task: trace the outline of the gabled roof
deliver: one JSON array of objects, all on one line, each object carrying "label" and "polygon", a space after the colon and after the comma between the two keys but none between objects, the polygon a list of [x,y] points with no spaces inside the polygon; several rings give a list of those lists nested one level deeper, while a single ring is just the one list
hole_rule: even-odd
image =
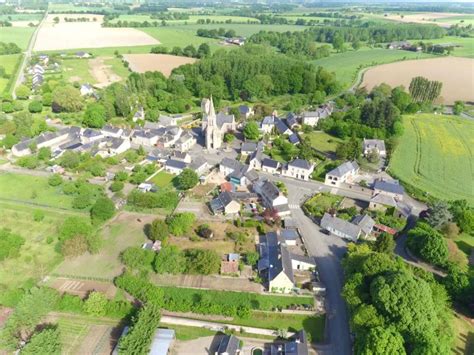
[{"label": "gabled roof", "polygon": [[96,130],[90,128],[86,128],[82,133],[82,136],[87,137],[87,138],[101,136],[102,134],[102,133]]},{"label": "gabled roof", "polygon": [[258,180],[259,178],[259,177],[258,173],[254,170],[248,170],[244,175],[250,182],[254,182]]},{"label": "gabled roof", "polygon": [[326,212],[322,219],[320,224],[323,229],[329,230],[334,230],[338,231],[355,239],[359,236],[361,229],[360,227],[354,224],[336,217],[332,216]]},{"label": "gabled roof", "polygon": [[279,197],[281,193],[280,191],[273,182],[266,180],[263,184],[261,188],[261,194],[265,196],[268,200],[274,200],[278,197]]},{"label": "gabled roof", "polygon": [[220,164],[221,166],[235,170],[240,168],[242,164],[236,160],[225,157],[224,157],[221,162]]},{"label": "gabled roof", "polygon": [[300,142],[298,135],[296,133],[292,133],[289,137],[288,140],[289,138],[290,143],[295,144],[301,143]]},{"label": "gabled roof", "polygon": [[280,163],[278,161],[270,159],[271,158],[264,158],[262,162],[262,167],[267,167],[271,168],[276,169],[280,166]]},{"label": "gabled roof", "polygon": [[245,105],[240,105],[239,108],[239,112],[242,114],[246,114],[250,112],[251,112],[251,108],[249,106]]},{"label": "gabled roof", "polygon": [[274,125],[275,123],[275,117],[273,116],[268,116],[264,117],[261,124],[264,125]]},{"label": "gabled roof", "polygon": [[118,134],[122,129],[119,127],[114,127],[110,125],[105,125],[101,130],[106,132]]},{"label": "gabled roof", "polygon": [[294,159],[294,160],[288,163],[288,167],[294,167],[300,169],[311,170],[312,166],[311,163],[306,160],[302,159]]},{"label": "gabled roof", "polygon": [[397,204],[393,197],[383,194],[379,193],[372,197],[371,201],[369,202],[373,203],[380,204],[387,206],[395,207]]},{"label": "gabled roof", "polygon": [[224,207],[228,205],[232,202],[234,201],[232,194],[230,192],[224,191],[219,194],[218,198],[221,202]]},{"label": "gabled roof", "polygon": [[354,217],[351,222],[352,223],[360,227],[362,231],[366,234],[370,234],[372,231],[375,224],[375,222],[369,215],[365,214],[366,215],[359,215]]},{"label": "gabled roof", "polygon": [[192,160],[193,161],[189,164],[189,168],[193,170],[198,170],[202,167],[207,164],[207,162],[204,158],[200,157],[196,157],[196,158]]},{"label": "gabled roof", "polygon": [[280,236],[285,240],[297,240],[298,238],[298,234],[296,230],[294,229],[283,229],[282,231],[281,229]]},{"label": "gabled roof", "polygon": [[216,123],[219,128],[221,128],[225,123],[230,124],[234,123],[235,120],[234,115],[228,115],[222,112],[219,112],[216,116]]},{"label": "gabled roof", "polygon": [[238,338],[233,335],[225,335],[220,342],[217,350],[217,354],[219,355],[223,354],[232,355],[236,355],[238,350],[240,349],[240,342]]},{"label": "gabled roof", "polygon": [[252,152],[256,151],[257,147],[257,143],[255,142],[243,142],[241,146],[241,151],[244,152]]},{"label": "gabled roof", "polygon": [[259,261],[259,270],[268,270],[268,280],[270,281],[276,278],[281,272],[285,273],[290,280],[294,283],[294,278],[290,254],[285,246],[279,245],[278,240],[278,235],[274,232],[270,232],[265,235],[261,236],[259,246],[261,259]]},{"label": "gabled roof", "polygon": [[376,180],[374,183],[374,189],[381,190],[387,192],[398,194],[404,194],[404,190],[403,186],[400,185],[398,181],[397,181]]},{"label": "gabled roof", "polygon": [[187,165],[185,162],[177,160],[172,159],[168,159],[165,164],[167,166],[172,167],[178,169],[185,169]]},{"label": "gabled roof", "polygon": [[293,112],[291,112],[287,114],[286,118],[286,122],[289,127],[291,127],[298,124],[297,117]]},{"label": "gabled roof", "polygon": [[280,132],[278,133],[283,134],[289,130],[290,130],[288,126],[281,120],[277,118],[276,120],[275,118],[275,123],[276,129]]},{"label": "gabled roof", "polygon": [[357,170],[359,168],[358,164],[355,161],[351,162],[349,161],[342,164],[336,168],[327,173],[329,175],[340,177],[344,176],[344,175],[353,170]]}]

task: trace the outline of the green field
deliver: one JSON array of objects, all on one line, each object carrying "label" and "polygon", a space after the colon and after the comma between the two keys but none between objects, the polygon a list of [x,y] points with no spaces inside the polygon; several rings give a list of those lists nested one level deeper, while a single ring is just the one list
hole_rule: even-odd
[{"label": "green field", "polygon": [[437,44],[453,44],[461,47],[455,47],[451,55],[455,56],[464,57],[474,58],[474,38],[470,37],[470,38],[457,37],[452,36],[448,36],[438,39],[430,40],[426,42]]},{"label": "green field", "polygon": [[0,287],[2,291],[0,294],[0,304],[7,301],[8,291],[12,291],[17,290],[21,287],[29,280],[35,282],[45,277],[52,268],[59,263],[62,258],[55,248],[55,236],[57,232],[57,227],[70,213],[54,211],[43,209],[44,219],[38,222],[34,220],[34,215],[37,208],[11,203],[5,203],[0,201],[0,227],[9,229],[25,238],[25,242],[20,251],[20,255],[15,258],[10,258],[0,262]]},{"label": "green field", "polygon": [[43,15],[40,13],[21,13],[16,14],[4,14],[0,15],[0,21],[6,21],[4,20],[11,21],[27,21],[38,22],[42,19]]},{"label": "green field", "polygon": [[404,133],[399,142],[390,162],[389,169],[397,178],[435,197],[446,200],[457,199],[466,199],[469,203],[474,204],[474,158],[473,154],[474,140],[474,121],[455,117],[427,114],[411,115],[404,117]]},{"label": "green field", "polygon": [[393,50],[378,48],[363,48],[357,51],[350,50],[345,52],[332,55],[328,57],[313,61],[313,63],[335,73],[338,80],[346,88],[353,84],[357,76],[357,72],[361,69],[366,67],[393,62],[406,59],[428,58],[433,56],[427,54],[411,52],[409,51]]},{"label": "green field", "polygon": [[455,16],[436,19],[435,22],[446,23],[453,25],[465,26],[472,25],[474,26],[474,16],[472,15],[464,15],[462,16]]},{"label": "green field", "polygon": [[21,49],[26,49],[28,45],[30,38],[35,30],[35,28],[27,27],[0,27],[0,42],[13,43],[17,44]]},{"label": "green field", "polygon": [[89,62],[88,60],[80,59],[68,59],[63,61],[62,66],[62,72],[64,79],[69,82],[73,82],[77,81],[82,84],[85,83],[96,84],[96,80],[92,75],[90,71]]},{"label": "green field", "polygon": [[172,181],[175,177],[175,176],[164,171],[161,171],[155,175],[150,181],[151,182],[155,184],[157,186],[161,188],[169,186],[172,182]]},{"label": "green field", "polygon": [[335,152],[337,145],[343,141],[342,139],[332,136],[322,131],[315,131],[302,135],[305,137],[309,137],[312,147],[320,151],[325,152]]},{"label": "green field", "polygon": [[4,67],[5,69],[6,74],[13,76],[9,79],[4,78],[0,78],[0,93],[6,90],[8,87],[9,82],[14,80],[13,77],[15,76],[15,72],[19,63],[20,59],[22,55],[20,54],[14,54],[10,55],[6,55],[0,56],[0,66]]},{"label": "green field", "polygon": [[305,26],[287,25],[281,25],[259,24],[210,24],[202,25],[194,24],[190,24],[185,26],[180,26],[179,28],[190,30],[195,33],[199,29],[209,29],[207,30],[223,28],[227,30],[235,29],[236,35],[241,36],[248,37],[257,32],[262,31],[287,32],[285,31],[301,31],[305,29]]},{"label": "green field", "polygon": [[[188,20],[166,20],[166,23],[171,25],[188,24],[196,24],[199,19],[207,20],[208,19],[215,22],[224,24],[225,22],[230,20],[235,23],[247,23],[248,21],[255,22],[260,22],[255,18],[247,17],[216,15],[190,15]],[[161,23],[161,19],[153,19],[148,15],[121,15],[121,16],[111,21],[111,23],[116,23],[119,21],[129,21],[144,22],[144,21]]]},{"label": "green field", "polygon": [[0,199],[14,200],[17,201],[32,204],[44,205],[57,208],[70,209],[71,207],[72,197],[62,193],[61,187],[51,187],[48,183],[48,177],[15,174],[9,173],[0,173]]},{"label": "green field", "polygon": [[88,12],[93,11],[91,12],[102,11],[104,10],[109,11],[113,9],[109,7],[84,6],[75,6],[74,4],[70,3],[53,3],[53,2],[49,4],[48,9],[51,12],[56,12],[56,13],[73,11],[74,12]]},{"label": "green field", "polygon": [[160,41],[162,45],[169,47],[170,49],[175,46],[184,47],[191,44],[198,46],[203,43],[213,44],[217,46],[218,40],[209,38],[200,37],[196,35],[196,29],[189,29],[188,26],[170,26],[167,27],[141,28],[141,30]]}]

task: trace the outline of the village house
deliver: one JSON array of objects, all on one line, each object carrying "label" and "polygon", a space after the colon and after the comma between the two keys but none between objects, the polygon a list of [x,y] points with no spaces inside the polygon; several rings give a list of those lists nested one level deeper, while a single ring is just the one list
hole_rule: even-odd
[{"label": "village house", "polygon": [[194,171],[199,175],[202,175],[208,171],[210,167],[207,161],[202,157],[196,157],[196,158],[192,160],[192,161],[188,166],[188,168]]},{"label": "village house", "polygon": [[291,337],[288,342],[282,343],[275,343],[271,344],[270,349],[270,355],[308,355],[309,353],[308,346],[308,342],[306,334],[304,330],[300,330]]},{"label": "village house", "polygon": [[239,108],[239,112],[241,117],[245,119],[247,119],[255,114],[253,110],[250,106],[246,105],[240,105]]},{"label": "village house", "polygon": [[282,171],[282,175],[290,177],[297,179],[305,180],[309,180],[312,173],[314,169],[314,164],[312,164],[306,160],[300,159],[295,159],[288,163],[283,167]]},{"label": "village house", "polygon": [[299,237],[297,230],[292,228],[285,228],[280,231],[279,236],[282,242],[289,246],[295,246]]},{"label": "village house", "polygon": [[156,148],[147,153],[146,159],[149,161],[162,163],[162,164],[166,162],[166,160],[168,160],[170,156],[170,152],[168,149],[160,148]]},{"label": "village house", "polygon": [[293,133],[289,127],[280,119],[279,118],[275,118],[275,127],[277,131],[280,135],[292,135]]},{"label": "village house", "polygon": [[361,236],[363,237],[367,237],[372,233],[375,223],[375,222],[369,215],[365,214],[363,215],[358,215],[354,217],[351,221],[351,223],[357,225],[361,230]]},{"label": "village house", "polygon": [[81,135],[83,144],[84,143],[91,143],[100,140],[104,138],[104,136],[102,133],[102,132],[89,128],[85,128]]},{"label": "village house", "polygon": [[257,142],[243,142],[241,145],[241,155],[246,156],[250,155],[251,154],[257,150]]},{"label": "village house", "polygon": [[223,191],[214,199],[210,201],[210,205],[211,211],[215,214],[220,214],[231,215],[238,214],[240,211],[241,205],[239,201],[233,197],[233,195],[231,192]]},{"label": "village house", "polygon": [[180,120],[180,116],[174,116],[160,115],[158,121],[158,125],[165,127],[168,126],[176,126],[178,123],[179,118]]},{"label": "village house", "polygon": [[357,241],[361,234],[361,229],[356,225],[329,214],[330,213],[325,213],[321,220],[320,224],[321,228],[330,233],[345,239],[353,241]]},{"label": "village house", "polygon": [[237,355],[241,354],[241,343],[240,341],[236,336],[232,335],[223,335],[218,346],[216,351],[215,351],[214,355]]},{"label": "village house", "polygon": [[191,157],[188,153],[184,152],[177,151],[173,151],[173,152],[170,157],[170,159],[174,160],[181,161],[188,164],[191,163],[192,158]]},{"label": "village house", "polygon": [[373,189],[373,196],[380,195],[384,195],[392,198],[396,201],[402,201],[405,191],[403,187],[399,183],[397,180],[390,181],[379,179],[374,182]]},{"label": "village house", "polygon": [[296,145],[300,143],[300,141],[299,137],[297,133],[291,133],[293,134],[289,135],[288,140],[294,145]]},{"label": "village house", "polygon": [[188,132],[184,132],[181,136],[177,141],[175,144],[175,148],[182,152],[184,152],[188,151],[195,145],[197,141],[195,137],[191,134]]},{"label": "village house", "polygon": [[249,165],[250,169],[260,170],[262,166],[262,163],[265,156],[263,155],[264,145],[262,141],[259,141],[257,145],[256,150],[251,153],[249,157]]},{"label": "village house", "polygon": [[261,196],[262,201],[263,205],[267,208],[274,209],[280,217],[291,214],[288,204],[288,200],[286,196],[279,190],[274,183],[267,180],[260,180],[253,185],[255,192]]},{"label": "village house", "polygon": [[112,137],[109,137],[99,142],[99,150],[96,154],[105,157],[109,157],[117,155],[123,153],[132,147],[129,140],[125,139]]},{"label": "village house", "polygon": [[165,171],[175,175],[178,175],[182,173],[185,168],[186,170],[187,165],[188,164],[182,161],[171,159],[169,159],[165,162],[164,167]]},{"label": "village house", "polygon": [[132,135],[131,140],[132,144],[133,144],[137,146],[146,146],[148,147],[155,146],[158,140],[159,136],[158,132],[155,130],[147,130],[149,131],[141,130],[135,130]]},{"label": "village house", "polygon": [[387,47],[388,49],[395,50],[393,49],[400,50],[400,49],[405,50],[411,48],[411,43],[407,41],[393,41],[395,42],[391,42]]},{"label": "village house", "polygon": [[358,164],[354,161],[350,162],[346,162],[342,164],[336,168],[332,170],[325,175],[325,184],[328,185],[338,187],[343,183],[351,183],[356,176],[359,172],[359,168]]},{"label": "village house", "polygon": [[302,124],[314,127],[315,126],[317,125],[320,119],[323,119],[328,117],[332,114],[333,110],[333,105],[330,103],[321,106],[315,111],[311,111],[303,112],[301,120],[302,120]]},{"label": "village house", "polygon": [[264,158],[262,162],[262,171],[269,173],[274,174],[278,173],[278,169],[279,169],[281,165],[278,161],[270,159],[271,158]]},{"label": "village house", "polygon": [[287,114],[286,119],[286,125],[291,129],[299,125],[297,115],[292,112],[291,112]]},{"label": "village house", "polygon": [[114,127],[110,125],[106,125],[101,129],[101,133],[106,137],[114,137],[118,138],[122,136],[123,132],[123,129],[118,127]]},{"label": "village house", "polygon": [[90,84],[86,83],[87,84],[82,84],[80,88],[80,92],[81,96],[89,96],[93,94],[94,94],[94,90],[92,86]]},{"label": "village house", "polygon": [[149,192],[153,190],[154,186],[154,184],[145,182],[141,183],[140,183],[137,188],[138,190],[145,193],[145,192]]},{"label": "village house", "polygon": [[387,207],[396,207],[397,203],[393,197],[385,194],[382,194],[378,193],[372,197],[369,203],[369,210],[377,210],[382,211],[387,209]]},{"label": "village house", "polygon": [[212,98],[209,99],[203,99],[201,106],[203,112],[202,125],[202,132],[205,137],[205,143],[208,150],[218,149],[222,146],[224,134],[236,130],[236,125],[234,115],[227,115],[221,112],[216,115]]},{"label": "village house", "polygon": [[44,80],[43,74],[39,73],[34,73],[32,79],[32,87],[33,89],[37,89],[39,87],[43,84]]},{"label": "village house", "polygon": [[238,274],[239,272],[240,255],[235,253],[230,253],[224,255],[221,261],[220,272],[220,274],[224,275],[227,274]]},{"label": "village house", "polygon": [[364,139],[363,142],[363,152],[364,156],[367,156],[370,152],[374,151],[381,157],[385,158],[386,156],[386,151],[385,144],[383,140],[373,139]]},{"label": "village house", "polygon": [[242,164],[236,160],[225,157],[225,159],[224,157],[219,165],[219,171],[226,177],[236,170],[238,170],[242,169],[243,164]]},{"label": "village house", "polygon": [[265,117],[264,117],[260,125],[260,129],[263,134],[271,134],[275,126],[275,117],[273,116],[267,116]]}]

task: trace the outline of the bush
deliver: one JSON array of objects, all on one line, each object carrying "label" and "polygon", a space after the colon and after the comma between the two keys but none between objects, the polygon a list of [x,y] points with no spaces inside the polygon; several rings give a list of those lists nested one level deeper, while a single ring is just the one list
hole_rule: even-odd
[{"label": "bush", "polygon": [[44,212],[41,210],[35,210],[33,214],[33,219],[35,222],[39,222],[43,220],[45,216]]},{"label": "bush", "polygon": [[200,274],[205,275],[216,274],[219,272],[221,260],[219,256],[216,252],[212,250],[200,249],[189,249],[185,251],[186,263],[186,272],[190,274]]},{"label": "bush", "polygon": [[162,274],[164,273],[169,274],[179,274],[184,272],[186,267],[186,259],[183,252],[180,251],[179,248],[173,245],[168,246],[164,246],[155,258],[154,263],[154,268],[157,273]]},{"label": "bush", "polygon": [[100,292],[95,292],[95,291],[91,293],[90,293],[87,299],[84,304],[84,309],[87,314],[94,316],[101,317],[99,316],[104,316],[106,312],[106,308],[108,301],[108,300],[104,294]]},{"label": "bush", "polygon": [[124,186],[124,183],[121,181],[113,181],[109,187],[110,191],[115,192],[117,192],[123,190]]},{"label": "bush", "polygon": [[149,230],[149,238],[154,241],[159,240],[165,243],[167,241],[169,233],[168,226],[164,220],[156,219],[151,223]]},{"label": "bush", "polygon": [[168,223],[169,230],[173,235],[178,236],[182,236],[186,234],[191,228],[195,220],[195,215],[192,213],[186,212],[184,213],[180,213],[169,216],[166,220],[167,225]]},{"label": "bush", "polygon": [[10,258],[17,257],[22,246],[25,242],[25,239],[19,235],[11,233],[8,229],[2,228],[4,229],[0,229],[0,261]]},{"label": "bush", "polygon": [[36,101],[32,101],[28,106],[28,109],[30,113],[38,113],[42,112],[43,108],[43,105],[41,101],[34,100]]},{"label": "bush", "polygon": [[52,174],[48,179],[48,183],[49,185],[55,187],[53,186],[58,186],[62,184],[63,180],[63,178],[58,174]]},{"label": "bush", "polygon": [[161,190],[155,193],[152,192],[144,193],[138,190],[133,190],[129,195],[126,202],[130,205],[141,208],[156,208],[173,209],[177,205],[178,201],[178,197],[176,193],[172,191]]},{"label": "bush", "polygon": [[112,200],[106,197],[100,197],[93,206],[91,210],[91,217],[94,222],[102,222],[107,220],[113,217],[116,211],[115,206]]},{"label": "bush", "polygon": [[415,228],[414,228],[408,232],[407,247],[418,256],[427,262],[439,266],[445,266],[448,259],[448,249],[446,241],[442,235],[436,230],[427,224],[422,222],[418,222]]},{"label": "bush", "polygon": [[133,269],[151,269],[151,266],[155,258],[155,252],[153,251],[144,249],[140,247],[130,247],[126,249],[121,253],[121,259],[124,264],[129,267]]}]

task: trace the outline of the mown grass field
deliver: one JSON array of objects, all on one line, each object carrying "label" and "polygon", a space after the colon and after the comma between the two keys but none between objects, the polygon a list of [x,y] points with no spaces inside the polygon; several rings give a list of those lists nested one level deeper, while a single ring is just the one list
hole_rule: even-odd
[{"label": "mown grass field", "polygon": [[21,49],[26,49],[29,41],[35,29],[30,27],[0,27],[0,42],[13,43],[17,44]]},{"label": "mown grass field", "polygon": [[327,152],[335,152],[337,145],[343,141],[342,139],[332,136],[322,131],[314,131],[303,136],[305,137],[309,137],[310,141],[312,147],[320,151]]},{"label": "mown grass field", "polygon": [[34,221],[34,213],[40,209],[33,207],[11,203],[0,202],[0,228],[7,228],[20,235],[25,239],[25,243],[21,248],[19,257],[6,259],[0,262],[0,304],[7,303],[11,292],[17,291],[29,281],[29,287],[46,276],[50,270],[61,261],[62,257],[55,249],[57,228],[67,216],[74,215],[71,213],[61,212],[44,209],[40,210],[44,213],[44,219],[40,221]]},{"label": "mown grass field", "polygon": [[389,167],[390,171],[404,182],[408,183],[432,196],[446,200],[457,199],[465,199],[472,204],[474,200],[474,158],[473,154],[474,140],[474,121],[455,117],[428,114],[410,115],[404,117],[404,132],[392,156]]},{"label": "mown grass field", "polygon": [[57,208],[71,209],[72,197],[62,193],[61,186],[57,187],[51,187],[48,183],[48,177],[15,174],[9,173],[0,173],[0,198],[33,204],[44,205]]},{"label": "mown grass field", "polygon": [[81,83],[87,83],[93,84],[97,83],[90,71],[89,61],[82,59],[68,59],[63,61],[62,66],[62,72],[63,76],[66,81],[71,82],[77,81]]},{"label": "mown grass field", "polygon": [[[4,55],[0,56],[0,66],[4,67],[5,69],[6,74],[10,75],[13,77],[14,75],[22,55],[20,54],[14,54],[10,55]],[[0,93],[5,91],[8,87],[9,82],[14,79],[10,78],[11,79],[4,78],[0,78]]]},{"label": "mown grass field", "polygon": [[341,53],[334,54],[328,57],[316,60],[311,62],[318,66],[321,66],[330,71],[335,73],[338,80],[342,84],[344,88],[348,88],[356,79],[358,71],[366,67],[393,62],[406,59],[411,59],[428,58],[433,56],[427,54],[411,52],[409,51],[393,50],[378,48],[371,49],[366,47],[357,51],[351,50]]},{"label": "mown grass field", "polygon": [[150,178],[150,182],[154,183],[155,185],[161,188],[166,187],[171,185],[172,181],[175,177],[175,176],[171,174],[164,171],[161,171],[155,175],[151,180]]}]

